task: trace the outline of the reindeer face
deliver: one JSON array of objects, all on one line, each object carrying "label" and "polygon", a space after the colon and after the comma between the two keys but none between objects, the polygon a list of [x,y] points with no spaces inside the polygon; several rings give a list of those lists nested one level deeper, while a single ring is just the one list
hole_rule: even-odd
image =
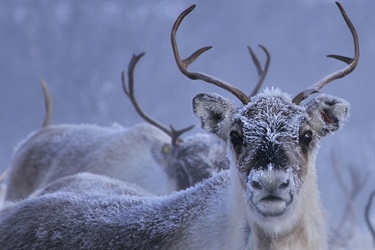
[{"label": "reindeer face", "polygon": [[264,216],[277,216],[283,214],[289,205],[293,204],[298,188],[306,173],[306,163],[308,156],[302,152],[301,147],[309,147],[310,142],[301,138],[309,136],[304,130],[300,135],[300,128],[304,127],[308,118],[304,108],[293,104],[280,95],[270,96],[261,96],[254,98],[253,102],[240,109],[238,113],[234,115],[232,123],[232,130],[229,134],[229,143],[233,153],[233,158],[237,167],[240,183],[249,195],[249,202],[253,209]]},{"label": "reindeer face", "polygon": [[224,143],[212,135],[204,134],[196,134],[196,135],[185,138],[184,141],[177,146],[170,146],[168,153],[163,154],[168,165],[169,172],[177,182],[177,186],[178,190],[185,189],[192,186],[201,181],[208,178],[217,173],[221,170],[229,168],[229,163],[226,154],[226,148]]},{"label": "reindeer face", "polygon": [[239,182],[246,194],[246,201],[253,210],[262,217],[277,217],[285,214],[294,207],[298,201],[299,194],[308,179],[309,173],[313,173],[315,154],[319,139],[327,133],[337,130],[347,115],[349,106],[347,102],[340,99],[324,95],[319,96],[311,101],[305,106],[294,105],[288,95],[282,93],[278,90],[266,90],[265,93],[255,96],[250,103],[238,109],[228,100],[213,94],[209,95],[203,94],[196,96],[193,103],[195,113],[201,120],[204,129],[215,134],[227,142],[228,146],[228,153],[231,163],[231,171],[236,171]]}]

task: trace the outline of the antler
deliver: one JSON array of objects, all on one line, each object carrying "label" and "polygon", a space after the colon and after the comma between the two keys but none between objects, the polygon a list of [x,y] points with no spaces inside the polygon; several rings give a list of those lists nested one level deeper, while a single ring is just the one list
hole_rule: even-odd
[{"label": "antler", "polygon": [[172,146],[176,146],[183,141],[179,138],[182,134],[192,129],[194,125],[188,127],[180,130],[175,130],[171,124],[170,126],[170,130],[143,112],[138,103],[135,97],[134,92],[134,69],[137,63],[140,59],[146,53],[142,53],[138,55],[134,54],[132,57],[128,67],[128,79],[129,83],[128,88],[125,79],[125,73],[123,70],[121,75],[122,81],[122,86],[125,93],[128,97],[132,103],[137,112],[143,119],[156,127],[160,129],[170,136],[172,140]]},{"label": "antler", "polygon": [[211,83],[224,89],[230,92],[236,96],[244,105],[250,102],[250,98],[240,90],[230,84],[223,81],[214,77],[203,73],[195,72],[191,72],[187,70],[188,66],[192,63],[203,53],[208,50],[212,48],[212,46],[202,47],[204,48],[199,49],[187,58],[182,60],[180,57],[176,40],[176,33],[178,28],[182,21],[197,5],[193,5],[181,13],[174,23],[171,33],[171,39],[172,47],[175,59],[178,67],[183,74],[189,78],[193,80],[202,80],[206,82]]},{"label": "antler", "polygon": [[267,74],[270,62],[270,54],[268,50],[262,45],[258,45],[265,53],[267,57],[264,68],[263,70],[259,60],[253,50],[248,45],[248,49],[254,63],[257,69],[259,78],[258,82],[252,92],[249,96],[249,98],[250,98],[256,95],[258,92]]},{"label": "antler", "polygon": [[333,58],[344,62],[348,64],[345,68],[332,73],[323,78],[316,83],[300,93],[293,98],[293,103],[299,105],[301,101],[302,101],[311,95],[311,94],[319,92],[320,89],[330,82],[340,78],[344,77],[352,72],[356,67],[358,63],[359,59],[359,41],[356,29],[350,20],[340,3],[336,2],[345,21],[351,32],[353,37],[355,54],[354,58],[347,57],[338,55],[327,55],[327,57]]},{"label": "antler", "polygon": [[52,115],[53,109],[52,104],[51,97],[48,86],[45,80],[43,79],[41,79],[41,83],[43,91],[45,103],[45,108],[46,112],[45,117],[43,122],[42,127],[47,127],[49,123],[50,119]]}]

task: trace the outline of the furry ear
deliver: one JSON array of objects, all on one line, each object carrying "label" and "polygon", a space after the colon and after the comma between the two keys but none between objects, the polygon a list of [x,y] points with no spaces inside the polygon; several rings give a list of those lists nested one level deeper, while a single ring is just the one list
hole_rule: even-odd
[{"label": "furry ear", "polygon": [[197,94],[193,99],[193,111],[196,116],[201,119],[201,124],[202,128],[208,132],[212,133],[222,139],[227,140],[228,135],[225,131],[227,126],[229,125],[236,110],[234,104],[228,99],[216,94]]},{"label": "furry ear", "polygon": [[346,121],[349,116],[349,112],[350,104],[346,101],[340,98],[328,95],[321,94],[306,104],[306,109],[310,116],[310,122],[315,128],[319,133],[322,136],[335,131],[342,127],[344,122]]}]

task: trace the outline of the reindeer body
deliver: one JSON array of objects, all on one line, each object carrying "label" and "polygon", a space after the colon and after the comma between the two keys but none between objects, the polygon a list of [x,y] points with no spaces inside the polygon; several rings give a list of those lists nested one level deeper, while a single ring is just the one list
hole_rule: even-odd
[{"label": "reindeer body", "polygon": [[45,195],[51,193],[63,192],[80,193],[88,194],[93,195],[126,195],[149,196],[155,196],[154,194],[144,189],[138,185],[133,183],[126,182],[116,179],[108,177],[101,175],[85,172],[80,173],[60,178],[57,180],[52,182],[42,189],[39,189],[32,193],[29,197],[35,197]]},{"label": "reindeer body", "polygon": [[[110,127],[101,127],[93,125],[58,125],[40,129],[29,136],[16,150],[11,162],[8,174],[6,200],[12,200],[24,198],[35,190],[40,189],[60,178],[81,172],[88,172],[107,176],[137,184],[156,194],[165,194],[176,190],[176,181],[167,175],[173,175],[173,171],[160,164],[157,159],[162,160],[163,145],[169,143],[170,139],[166,134],[153,126],[146,124],[142,124],[126,129],[119,125],[114,125]],[[161,182],[155,182],[153,178],[157,178]]]},{"label": "reindeer body", "polygon": [[87,172],[106,176],[136,184],[155,194],[160,195],[187,188],[221,170],[229,168],[229,163],[227,159],[224,144],[208,134],[198,134],[189,137],[177,147],[170,145],[170,137],[162,131],[154,126],[147,124],[139,124],[131,128],[124,128],[117,123],[110,127],[101,127],[94,125],[57,125],[43,128],[33,133],[18,146],[12,158],[8,172],[6,182],[7,190],[5,194],[5,200],[18,200],[26,197],[36,190],[41,189],[59,178],[83,172]]},{"label": "reindeer body", "polygon": [[221,172],[189,189],[166,196],[156,197],[138,196],[130,194],[103,195],[99,193],[70,192],[58,191],[30,198],[5,208],[0,214],[0,241],[5,248],[18,247],[32,248],[37,246],[73,248],[78,247],[89,249],[93,248],[160,249],[283,249],[288,248],[321,249],[328,248],[324,216],[320,203],[315,174],[315,158],[319,139],[326,134],[338,129],[348,114],[348,103],[340,99],[324,95],[319,96],[304,106],[293,105],[288,96],[275,89],[259,95],[249,104],[241,108],[236,108],[230,101],[215,94],[202,94],[195,97],[193,106],[195,114],[201,119],[203,128],[213,133],[226,142],[229,159],[231,163],[230,170]]}]

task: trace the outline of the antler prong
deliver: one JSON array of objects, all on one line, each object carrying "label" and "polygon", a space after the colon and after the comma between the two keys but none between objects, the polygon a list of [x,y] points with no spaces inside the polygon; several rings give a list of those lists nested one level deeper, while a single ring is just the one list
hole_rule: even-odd
[{"label": "antler prong", "polygon": [[129,83],[127,87],[125,76],[125,71],[122,71],[121,77],[123,90],[128,97],[132,103],[138,114],[146,121],[151,124],[160,129],[170,136],[172,140],[172,146],[176,146],[183,141],[179,138],[181,135],[194,127],[194,125],[188,127],[184,129],[178,130],[173,129],[169,130],[169,129],[149,116],[142,110],[137,101],[134,94],[134,70],[136,65],[140,59],[142,57],[146,54],[144,52],[136,56],[135,53],[132,57],[128,67],[128,81]]},{"label": "antler prong", "polygon": [[41,82],[42,87],[43,91],[45,104],[45,110],[46,112],[44,120],[42,126],[43,128],[48,126],[52,115],[53,109],[51,97],[48,85],[44,79],[42,77]]},{"label": "antler prong", "polygon": [[327,55],[327,57],[336,59],[344,62],[348,64],[351,64],[354,60],[354,58],[346,57],[347,56],[336,55],[330,54],[332,55]]},{"label": "antler prong", "polygon": [[178,146],[182,141],[179,137],[184,133],[194,128],[194,125],[192,125],[186,128],[179,130],[175,130],[173,126],[171,125],[170,124],[172,142],[172,146]]},{"label": "antler prong", "polygon": [[125,93],[130,99],[133,98],[135,99],[134,94],[134,69],[136,65],[142,56],[143,57],[145,54],[145,52],[143,52],[138,55],[133,54],[132,58],[128,66],[128,71],[129,87],[129,91],[127,88],[125,78],[125,73],[123,70],[122,73],[121,77],[122,81],[122,86]]},{"label": "antler prong", "polygon": [[248,49],[252,58],[253,61],[257,69],[257,71],[259,78],[258,82],[254,88],[252,92],[249,96],[250,98],[256,95],[258,92],[267,74],[270,63],[270,59],[271,57],[269,51],[262,45],[258,45],[265,53],[267,57],[266,62],[263,69],[262,67],[259,60],[253,50],[248,45]]},{"label": "antler prong", "polygon": [[250,102],[249,97],[240,90],[228,83],[209,75],[197,72],[191,72],[187,70],[188,66],[193,62],[203,53],[213,47],[209,46],[200,49],[195,52],[190,56],[187,59],[181,60],[176,40],[176,34],[179,27],[182,21],[197,5],[192,5],[187,9],[180,14],[176,20],[173,26],[171,33],[171,39],[172,47],[175,59],[178,67],[183,74],[189,78],[193,80],[202,80],[206,82],[211,83],[224,89],[230,92],[236,96],[244,105]]},{"label": "antler prong", "polygon": [[316,93],[327,84],[332,81],[339,79],[351,73],[356,67],[358,63],[359,59],[359,41],[356,29],[347,15],[340,3],[336,2],[336,6],[337,5],[352,35],[354,43],[355,56],[352,58],[336,55],[328,55],[328,57],[334,58],[344,62],[348,64],[345,68],[332,73],[325,77],[320,80],[316,83],[300,93],[293,98],[293,103],[298,105],[309,96],[314,93]]},{"label": "antler prong", "polygon": [[212,46],[208,46],[204,47],[200,49],[199,49],[190,56],[187,58],[183,60],[182,59],[182,64],[184,67],[184,69],[188,69],[186,68],[192,63],[203,53],[208,50],[212,48]]}]

